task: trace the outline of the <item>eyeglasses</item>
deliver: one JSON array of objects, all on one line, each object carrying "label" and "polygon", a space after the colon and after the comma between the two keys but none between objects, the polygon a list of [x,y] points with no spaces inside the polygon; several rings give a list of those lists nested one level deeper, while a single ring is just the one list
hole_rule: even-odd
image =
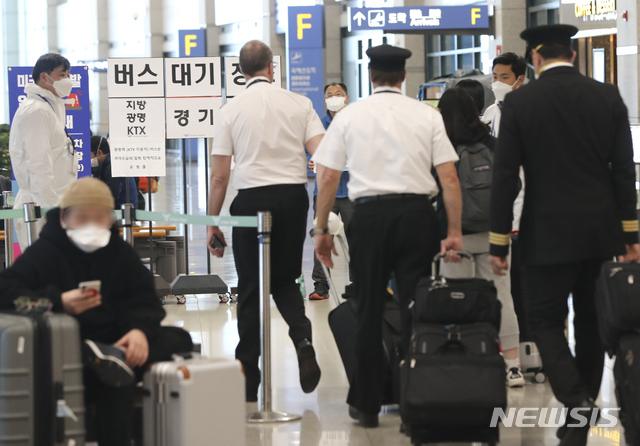
[{"label": "eyeglasses", "polygon": [[346,97],[347,95],[343,93],[339,93],[331,94],[333,93],[329,93],[325,95],[325,98],[338,97]]}]

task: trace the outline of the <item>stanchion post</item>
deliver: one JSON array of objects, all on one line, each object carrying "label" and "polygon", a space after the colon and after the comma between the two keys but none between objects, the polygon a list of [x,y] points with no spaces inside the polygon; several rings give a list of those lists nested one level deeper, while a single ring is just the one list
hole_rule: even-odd
[{"label": "stanchion post", "polygon": [[262,391],[260,405],[260,411],[249,415],[247,421],[251,423],[263,423],[286,422],[300,420],[302,416],[272,411],[271,364],[270,309],[270,292],[271,270],[270,259],[271,213],[267,212],[258,212],[258,219],[259,261],[260,291],[261,339],[261,381]]},{"label": "stanchion post", "polygon": [[[204,137],[204,157],[205,179],[205,186],[206,214],[209,215],[209,182],[210,178],[209,169],[209,160],[208,139]],[[205,247],[206,252],[207,266],[207,274],[211,274],[211,255],[207,247]],[[205,238],[206,236],[206,227],[205,229]]]},{"label": "stanchion post", "polygon": [[29,203],[25,203],[23,207],[24,209],[24,220],[26,224],[27,234],[27,243],[29,247],[33,245],[37,238],[37,228],[36,224],[37,220],[36,208],[35,203],[31,202]]},{"label": "stanchion post", "polygon": [[130,203],[124,203],[122,206],[122,216],[123,238],[125,242],[132,246],[134,245],[133,228],[133,224],[134,216],[133,218],[134,206]]},{"label": "stanchion post", "polygon": [[[13,236],[14,230],[13,219],[4,219],[5,237],[5,267],[8,268],[13,265],[14,259],[14,241]],[[13,193],[9,191],[5,191],[2,196],[3,198],[3,209],[12,209],[13,206],[9,204],[9,198],[13,197]]]}]

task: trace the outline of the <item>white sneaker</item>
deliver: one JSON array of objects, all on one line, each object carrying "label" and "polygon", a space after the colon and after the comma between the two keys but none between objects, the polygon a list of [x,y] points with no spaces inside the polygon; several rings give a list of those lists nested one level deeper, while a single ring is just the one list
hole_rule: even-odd
[{"label": "white sneaker", "polygon": [[523,375],[520,369],[516,367],[514,367],[507,371],[507,383],[509,387],[523,387],[525,384],[525,380]]}]

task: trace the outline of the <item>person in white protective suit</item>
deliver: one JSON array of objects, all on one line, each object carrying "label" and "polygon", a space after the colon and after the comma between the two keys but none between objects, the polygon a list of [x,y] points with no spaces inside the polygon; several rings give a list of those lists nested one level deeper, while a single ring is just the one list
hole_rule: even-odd
[{"label": "person in white protective suit", "polygon": [[[14,206],[15,209],[22,209],[25,203],[33,202],[44,208],[58,206],[62,196],[69,185],[77,179],[78,154],[75,150],[73,140],[68,135],[66,129],[66,107],[64,98],[71,94],[70,65],[69,60],[58,54],[49,53],[40,57],[33,68],[32,75],[34,83],[25,87],[26,98],[20,105],[16,113],[11,126],[9,148],[13,171],[19,187]],[[21,250],[28,248],[26,223],[22,219],[16,219],[15,226]],[[37,235],[46,221],[42,218],[37,221]]]}]

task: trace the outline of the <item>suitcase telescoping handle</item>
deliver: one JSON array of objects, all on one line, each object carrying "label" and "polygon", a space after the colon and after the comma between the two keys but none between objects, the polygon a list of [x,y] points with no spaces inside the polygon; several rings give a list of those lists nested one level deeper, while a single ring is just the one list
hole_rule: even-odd
[{"label": "suitcase telescoping handle", "polygon": [[[441,277],[439,268],[440,262],[444,257],[440,252],[434,258],[432,264],[432,278],[435,279]],[[468,259],[472,265],[472,277],[475,277],[476,269],[475,260],[473,255],[465,251],[457,251],[457,253],[460,257]]]}]

